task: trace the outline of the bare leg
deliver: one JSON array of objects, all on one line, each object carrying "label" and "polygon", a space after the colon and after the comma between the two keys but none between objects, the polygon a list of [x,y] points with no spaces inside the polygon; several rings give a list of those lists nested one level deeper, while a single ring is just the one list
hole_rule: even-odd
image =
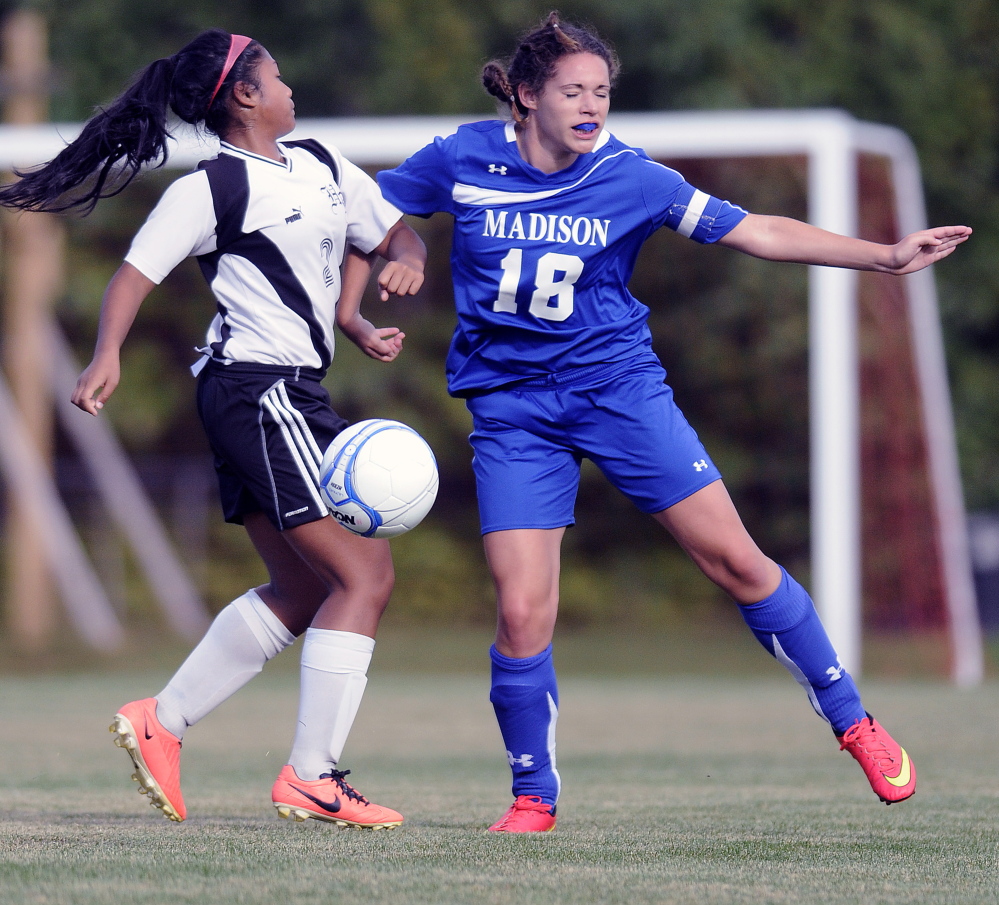
[{"label": "bare leg", "polygon": [[816,712],[830,723],[838,736],[865,717],[865,711],[853,680],[843,668],[805,589],[775,563],[761,552],[746,531],[722,482],[717,481],[655,516],[674,536],[707,576],[736,600],[745,621],[764,648],[786,668],[803,688]]},{"label": "bare leg", "polygon": [[679,503],[653,516],[669,531],[707,577],[727,593],[739,604],[755,603],[771,595],[779,585],[782,575],[780,567],[763,554],[746,530],[723,483],[719,480],[698,491]]},{"label": "bare leg", "polygon": [[486,557],[497,592],[497,620],[496,649],[505,656],[520,658],[533,656],[546,648],[551,642],[557,614],[559,596],[560,550],[565,528],[548,530],[524,529],[492,532],[483,537]]},{"label": "bare leg", "polygon": [[[310,613],[311,600],[296,607],[287,607],[288,617],[303,629],[309,624],[316,628],[358,633],[373,638],[394,586],[394,575],[389,542],[383,539],[363,538],[344,529],[330,517],[286,530],[280,535],[297,556],[308,565],[326,591],[325,597],[317,608]],[[287,581],[285,577],[277,586],[285,588]]]}]

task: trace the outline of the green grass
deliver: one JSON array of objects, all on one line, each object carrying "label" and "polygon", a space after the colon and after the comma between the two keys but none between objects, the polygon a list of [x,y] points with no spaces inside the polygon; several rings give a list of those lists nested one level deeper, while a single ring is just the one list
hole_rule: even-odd
[{"label": "green grass", "polygon": [[0,681],[0,898],[3,903],[393,903],[795,903],[999,903],[999,686],[962,693],[938,682],[863,682],[866,704],[903,740],[919,769],[919,793],[910,801],[886,809],[871,793],[858,767],[835,744],[794,683],[760,659],[760,669],[741,679],[639,674],[587,677],[570,668],[562,686],[558,761],[564,784],[557,831],[543,836],[497,837],[483,831],[509,804],[507,770],[488,702],[486,669],[448,674],[389,672],[390,657],[377,662],[344,760],[362,792],[408,815],[399,831],[372,833],[280,821],[269,804],[269,788],[290,747],[297,689],[293,654],[288,654],[189,733],[184,749],[184,788],[190,818],[180,826],[167,822],[132,790],[128,757],[113,746],[106,725],[119,703],[160,690],[166,670],[6,677]]}]

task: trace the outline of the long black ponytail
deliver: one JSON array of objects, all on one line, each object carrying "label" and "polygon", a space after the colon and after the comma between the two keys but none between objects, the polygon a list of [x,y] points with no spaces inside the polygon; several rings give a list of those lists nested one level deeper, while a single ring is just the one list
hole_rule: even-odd
[{"label": "long black ponytail", "polygon": [[57,212],[77,208],[87,215],[101,199],[123,191],[145,166],[161,167],[167,160],[168,110],[172,110],[182,121],[222,136],[235,124],[232,91],[239,81],[258,87],[257,68],[264,52],[260,43],[250,41],[218,85],[234,41],[232,34],[214,28],[199,35],[171,57],[156,60],[139,73],[129,88],[107,107],[98,111],[85,125],[79,136],[48,163],[31,170],[15,171],[20,181],[0,188],[0,205],[16,209]]}]

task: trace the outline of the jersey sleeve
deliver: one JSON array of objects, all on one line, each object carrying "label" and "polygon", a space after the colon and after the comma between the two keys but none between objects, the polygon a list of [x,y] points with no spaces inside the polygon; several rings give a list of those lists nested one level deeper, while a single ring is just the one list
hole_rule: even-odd
[{"label": "jersey sleeve", "polygon": [[680,173],[650,160],[642,184],[646,205],[657,228],[665,226],[702,244],[716,243],[746,217],[748,212],[741,207],[707,194],[686,182]]},{"label": "jersey sleeve", "polygon": [[436,138],[433,142],[411,156],[397,168],[378,172],[377,179],[383,195],[404,213],[427,217],[437,212],[453,212],[454,164],[457,136],[453,135],[446,138]]},{"label": "jersey sleeve", "polygon": [[338,162],[340,169],[340,189],[343,195],[347,218],[346,241],[364,253],[369,253],[380,244],[390,229],[402,217],[402,212],[383,197],[378,185],[367,173],[341,156]]},{"label": "jersey sleeve", "polygon": [[125,260],[157,285],[185,258],[214,251],[216,246],[216,217],[207,175],[202,171],[196,171],[177,180],[169,186],[134,238]]}]

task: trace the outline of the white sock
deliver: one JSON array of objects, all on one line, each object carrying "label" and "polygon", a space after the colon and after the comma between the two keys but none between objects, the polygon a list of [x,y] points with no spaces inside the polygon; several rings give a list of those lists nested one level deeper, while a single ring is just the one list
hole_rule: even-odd
[{"label": "white sock", "polygon": [[224,608],[217,616],[202,639],[157,697],[157,717],[164,728],[182,739],[185,731],[238,690],[260,672],[266,662],[293,642],[295,638],[263,601],[255,591],[251,589]]},{"label": "white sock", "polygon": [[375,644],[374,639],[355,633],[311,628],[306,631],[301,663],[301,684],[298,723],[289,762],[301,780],[314,780],[336,767],[358,709],[367,680],[366,673]]}]

